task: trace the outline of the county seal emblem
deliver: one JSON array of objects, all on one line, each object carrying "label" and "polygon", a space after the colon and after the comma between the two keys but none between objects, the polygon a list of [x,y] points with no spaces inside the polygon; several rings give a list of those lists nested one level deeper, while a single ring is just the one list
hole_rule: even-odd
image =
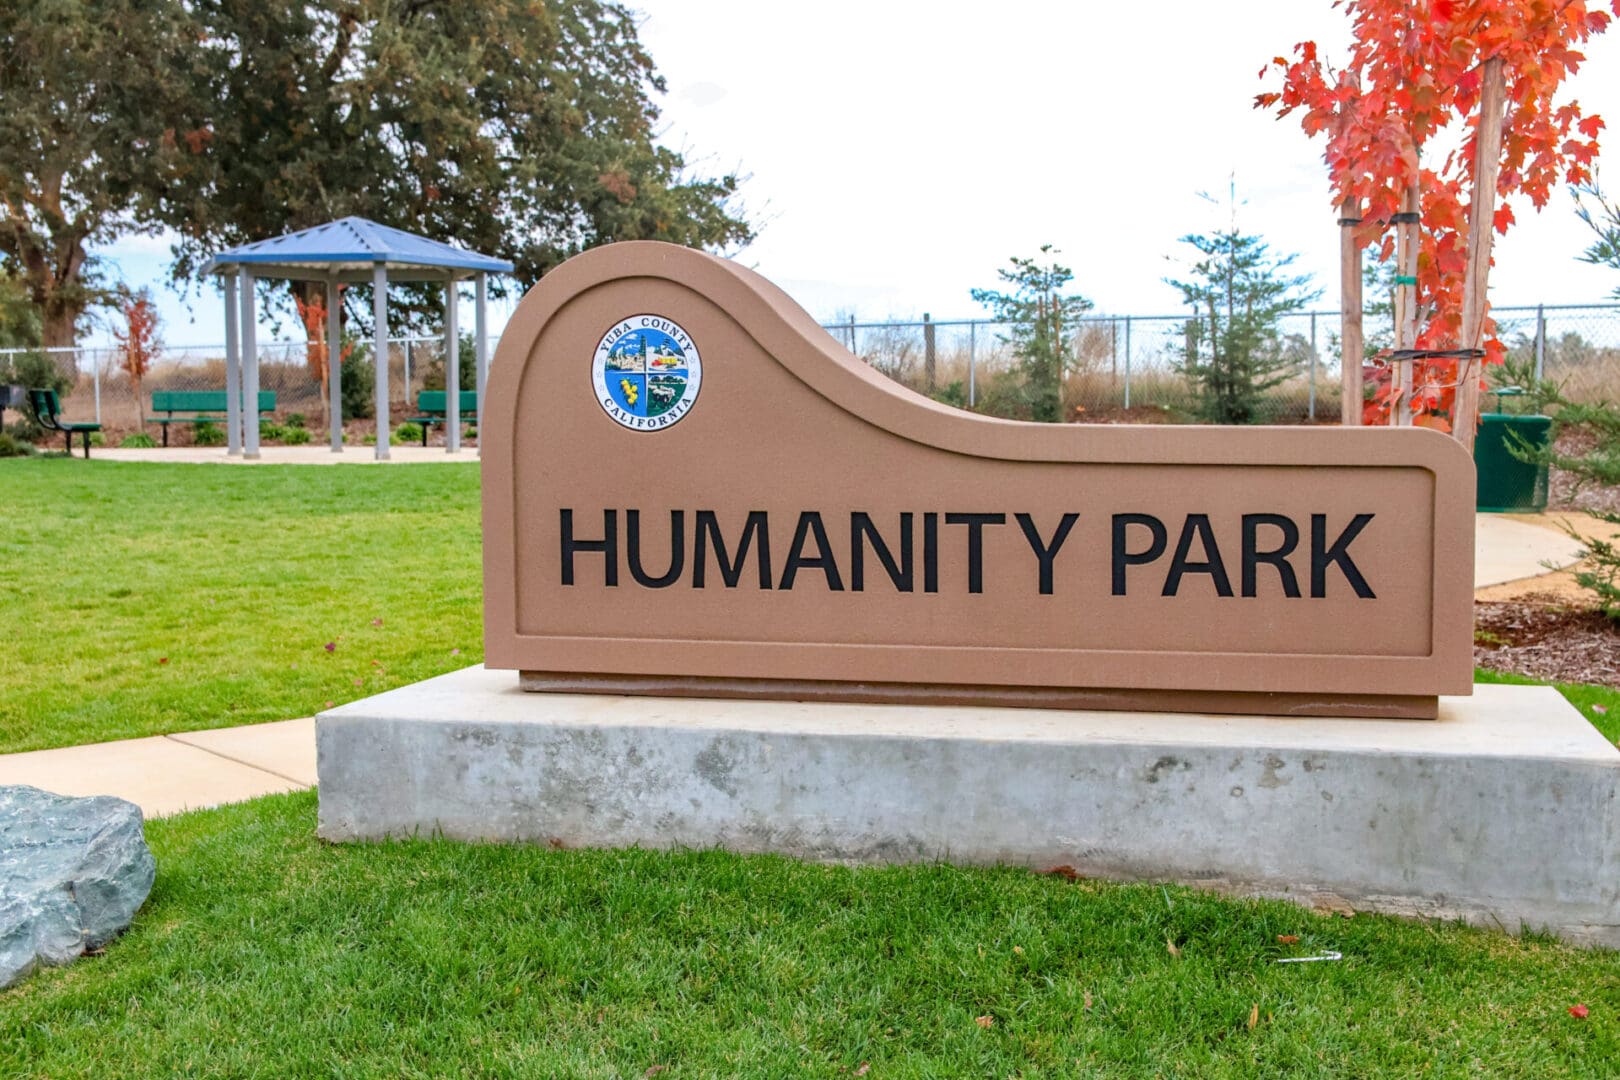
[{"label": "county seal emblem", "polygon": [[631,430],[654,431],[667,428],[686,416],[698,397],[702,374],[701,360],[696,346],[681,325],[655,314],[638,314],[619,319],[601,338],[595,350],[592,367],[593,388],[598,401],[610,419]]}]

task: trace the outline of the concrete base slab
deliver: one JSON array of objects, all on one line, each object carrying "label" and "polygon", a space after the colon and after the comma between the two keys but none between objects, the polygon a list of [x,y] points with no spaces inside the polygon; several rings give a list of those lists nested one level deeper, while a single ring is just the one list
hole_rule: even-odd
[{"label": "concrete base slab", "polygon": [[1500,926],[1546,928],[1574,942],[1620,948],[1620,755],[1554,689],[1480,685],[1472,698],[1444,698],[1436,721],[1348,720],[524,694],[514,673],[471,668],[343,706],[317,717],[321,837],[339,841],[432,833],[463,840],[548,842],[572,846],[710,847],[844,861],[946,860],[963,863],[1068,864],[1089,877],[1181,881],[1218,890]]}]

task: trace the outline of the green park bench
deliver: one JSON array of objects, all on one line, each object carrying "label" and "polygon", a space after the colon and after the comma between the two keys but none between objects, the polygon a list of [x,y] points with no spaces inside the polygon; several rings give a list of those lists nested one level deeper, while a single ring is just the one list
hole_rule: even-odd
[{"label": "green park bench", "polygon": [[[227,419],[228,400],[227,393],[222,391],[154,391],[152,395],[152,412],[165,415],[149,417],[150,421],[161,425],[163,447],[168,445],[169,424],[225,423]],[[259,414],[272,413],[276,406],[276,392],[260,390],[258,394],[258,410]]]},{"label": "green park bench", "polygon": [[[408,422],[418,424],[422,431],[422,445],[426,447],[429,428],[446,423],[447,392],[442,390],[425,390],[418,393],[417,408],[419,415],[408,418]],[[477,422],[477,391],[460,391],[460,419]]]},{"label": "green park bench", "polygon": [[67,453],[71,455],[72,441],[74,433],[83,433],[84,456],[87,460],[90,455],[90,434],[102,430],[99,423],[66,422],[61,419],[60,401],[56,390],[47,388],[30,388],[28,392],[28,402],[40,426],[49,430],[59,431],[64,433]]}]

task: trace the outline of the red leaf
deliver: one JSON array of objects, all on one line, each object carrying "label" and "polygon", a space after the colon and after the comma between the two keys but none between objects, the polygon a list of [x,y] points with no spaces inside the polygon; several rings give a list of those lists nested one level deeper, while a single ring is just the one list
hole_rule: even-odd
[{"label": "red leaf", "polygon": [[1587,1019],[1589,1012],[1588,1007],[1584,1004],[1576,1004],[1568,1009],[1569,1014],[1576,1019]]}]

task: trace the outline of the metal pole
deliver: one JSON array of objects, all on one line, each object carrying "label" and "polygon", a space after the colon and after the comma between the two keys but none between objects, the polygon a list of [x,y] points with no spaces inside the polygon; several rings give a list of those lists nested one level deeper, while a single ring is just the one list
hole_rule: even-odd
[{"label": "metal pole", "polygon": [[227,435],[228,455],[239,456],[242,451],[241,399],[241,353],[239,335],[240,303],[238,293],[238,275],[234,270],[225,274],[226,308],[226,359]]},{"label": "metal pole", "polygon": [[459,342],[457,322],[458,283],[452,275],[446,284],[446,297],[444,338],[446,354],[446,452],[453,455],[459,451],[461,431],[460,416],[460,375]]},{"label": "metal pole", "polygon": [[849,348],[852,353],[856,352],[856,340],[855,317],[852,312],[849,319],[849,327],[848,331],[849,339]]},{"label": "metal pole", "polygon": [[1316,417],[1316,386],[1317,364],[1317,316],[1313,312],[1310,317],[1310,348],[1309,371],[1308,400],[1308,418],[1314,421]]},{"label": "metal pole", "polygon": [[1537,304],[1537,332],[1535,344],[1535,378],[1539,381],[1543,378],[1546,343],[1546,324],[1543,305]]},{"label": "metal pole", "polygon": [[412,361],[412,340],[408,336],[403,339],[402,360],[405,398],[409,403],[412,383],[411,375]]},{"label": "metal pole", "polygon": [[[101,406],[101,359],[92,354],[92,365],[94,396],[95,421],[98,425],[102,423]],[[137,415],[144,415],[139,411]]]},{"label": "metal pole", "polygon": [[479,449],[481,453],[485,392],[487,384],[489,359],[487,327],[487,274],[479,271],[475,280],[475,352],[476,374],[476,419]]},{"label": "metal pole", "polygon": [[374,351],[375,381],[375,409],[377,429],[374,455],[376,460],[382,461],[390,459],[389,443],[391,432],[389,413],[389,377],[387,310],[387,269],[385,261],[374,264],[373,281]]},{"label": "metal pole", "polygon": [[341,305],[338,281],[335,277],[327,281],[327,364],[328,374],[330,447],[332,452],[341,454],[343,447],[343,425],[341,384],[342,370],[341,347]]},{"label": "metal pole", "polygon": [[256,460],[259,456],[259,377],[256,332],[255,279],[251,271],[244,269],[242,276],[241,323],[240,332],[243,353],[241,417],[243,436],[243,457]]},{"label": "metal pole", "polygon": [[924,349],[925,353],[925,379],[926,391],[930,394],[934,392],[936,381],[936,345],[935,330],[928,313],[924,313],[923,318]]},{"label": "metal pole", "polygon": [[1118,319],[1110,319],[1111,368],[1111,385],[1118,386],[1118,379],[1119,354],[1118,349]]},{"label": "metal pole", "polygon": [[976,322],[970,322],[969,382],[968,395],[969,408],[976,407]]},{"label": "metal pole", "polygon": [[1132,319],[1128,315],[1125,319],[1125,344],[1124,387],[1123,405],[1126,410],[1130,410],[1131,402],[1132,332]]}]

